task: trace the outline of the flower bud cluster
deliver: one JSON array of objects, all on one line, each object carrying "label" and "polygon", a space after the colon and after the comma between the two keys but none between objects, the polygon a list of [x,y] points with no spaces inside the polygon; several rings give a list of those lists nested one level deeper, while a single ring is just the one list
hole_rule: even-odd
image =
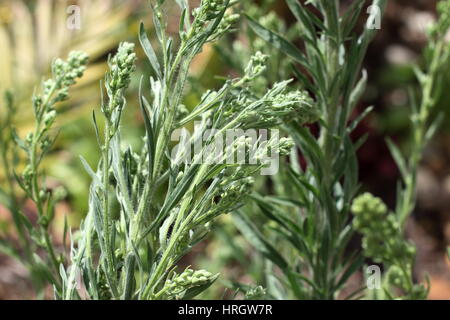
[{"label": "flower bud cluster", "polygon": [[351,209],[355,217],[353,223],[356,230],[362,233],[363,237],[363,242],[364,256],[372,258],[375,262],[382,263],[387,263],[389,266],[386,276],[387,285],[397,288],[404,294],[407,299],[425,299],[427,295],[427,289],[421,284],[416,284],[412,283],[412,277],[413,263],[415,255],[415,248],[410,244],[404,240],[400,231],[400,227],[394,214],[388,213],[388,209],[381,199],[375,197],[369,193],[365,193],[354,199]]},{"label": "flower bud cluster", "polygon": [[296,119],[301,124],[311,123],[316,121],[318,118],[317,110],[314,106],[313,101],[307,92],[297,90],[288,92],[287,93],[286,82],[275,84],[274,88],[269,91],[263,98],[261,98],[259,103],[252,103],[253,108],[248,108],[241,116],[241,120],[245,127],[261,128],[262,127],[266,128],[273,127],[282,122],[285,123]]},{"label": "flower bud cluster", "polygon": [[42,85],[42,95],[34,95],[32,101],[38,119],[43,121],[44,126],[43,129],[48,129],[53,123],[56,116],[56,112],[53,107],[54,104],[61,101],[67,100],[70,86],[74,85],[77,79],[81,77],[86,69],[88,58],[87,54],[78,51],[74,51],[69,54],[67,61],[60,59],[56,59],[52,65],[53,78],[44,81]]},{"label": "flower bud cluster", "polygon": [[[105,79],[108,96],[110,100],[108,105],[102,105],[102,111],[110,122],[117,122],[121,112],[116,110],[119,110],[123,107],[125,99],[123,95],[122,91],[128,87],[131,81],[131,76],[135,69],[136,55],[134,51],[135,45],[132,43],[124,42],[119,44],[118,53],[108,60],[110,70],[107,74]],[[114,134],[114,131],[109,134]]]},{"label": "flower bud cluster", "polygon": [[74,51],[69,54],[67,61],[63,61],[62,59],[56,59],[52,67],[54,78],[44,82],[43,89],[43,93],[44,97],[48,96],[54,90],[56,90],[57,94],[55,102],[67,100],[69,87],[76,83],[76,79],[81,78],[86,68],[88,60],[88,54],[78,51]]},{"label": "flower bud cluster", "polygon": [[248,300],[258,300],[262,298],[266,295],[267,292],[265,288],[261,286],[255,286],[257,287],[250,288],[245,294],[245,299]]},{"label": "flower bud cluster", "polygon": [[404,272],[403,271],[399,266],[393,265],[394,266],[390,267],[387,273],[387,280],[389,284],[403,290],[406,290],[408,285],[408,280],[405,276]]},{"label": "flower bud cluster", "polygon": [[206,223],[216,217],[222,214],[226,214],[239,207],[242,205],[242,201],[244,197],[252,192],[255,181],[251,176],[254,171],[250,166],[244,166],[239,166],[221,173],[220,178],[220,182],[213,196],[211,206],[204,212],[197,217],[194,222],[194,225],[201,225]]},{"label": "flower bud cluster", "polygon": [[217,40],[219,38],[229,31],[236,22],[240,19],[240,15],[235,13],[231,13],[229,14],[225,14],[220,23],[217,29],[208,39],[209,42]]},{"label": "flower bud cluster", "polygon": [[243,197],[243,195],[249,194],[252,190],[253,186],[255,182],[254,178],[250,177],[246,177],[238,180],[236,180],[229,184],[224,188],[220,194],[221,199],[220,202],[222,205],[227,204],[227,205],[231,204],[236,203]]},{"label": "flower bud cluster", "polygon": [[86,68],[88,60],[88,56],[85,52],[75,51],[70,53],[66,63],[59,59],[55,61],[54,70],[55,74],[57,77],[61,76],[62,80],[61,86],[70,86],[75,84],[77,78],[81,78]]},{"label": "flower bud cluster", "polygon": [[429,33],[433,36],[444,36],[450,32],[450,0],[446,0],[438,2],[437,6],[437,10],[439,14],[439,20],[430,28]]},{"label": "flower bud cluster", "polygon": [[427,298],[428,292],[427,288],[422,284],[411,284],[411,276],[403,270],[396,265],[391,266],[387,272],[387,281],[389,285],[399,289],[404,293],[407,294],[406,299],[411,300],[422,300]]},{"label": "flower bud cluster", "polygon": [[249,62],[245,70],[245,75],[243,79],[245,82],[249,82],[253,80],[260,75],[266,70],[266,64],[268,59],[267,55],[263,54],[259,51],[257,51],[256,54],[251,57]]},{"label": "flower bud cluster", "polygon": [[[202,0],[199,7],[193,10],[193,14],[195,21],[192,27],[194,31],[193,33],[196,34],[206,31],[205,24],[210,22],[219,17],[226,8],[227,4],[225,0]],[[212,42],[219,38],[231,29],[232,25],[236,23],[240,17],[240,15],[235,13],[225,13],[216,29],[212,33],[208,35],[207,42]]]},{"label": "flower bud cluster", "polygon": [[166,281],[164,289],[168,298],[176,299],[181,298],[182,294],[187,290],[194,287],[205,285],[215,280],[217,276],[205,270],[194,270],[187,268],[183,273],[174,275],[173,278]]},{"label": "flower bud cluster", "polygon": [[119,45],[117,54],[110,60],[109,65],[110,63],[109,82],[108,84],[111,91],[115,92],[121,89],[128,87],[130,83],[131,75],[134,72],[135,68],[136,55],[134,51],[135,45],[132,43],[124,42]]},{"label": "flower bud cluster", "polygon": [[278,152],[280,156],[286,156],[290,154],[295,145],[295,142],[290,138],[282,137],[279,141],[278,148]]},{"label": "flower bud cluster", "polygon": [[225,4],[225,0],[202,0],[200,6],[197,8],[193,10],[193,15],[197,20],[200,23],[204,23],[208,21],[210,21],[216,18],[224,8]]},{"label": "flower bud cluster", "polygon": [[388,209],[381,199],[375,197],[369,193],[364,193],[353,201],[351,209],[355,217],[353,222],[354,228],[363,234],[363,246],[365,255],[372,258],[377,262],[389,262],[393,263],[397,261],[405,261],[410,264],[415,255],[415,248],[402,238],[399,225],[394,214],[388,214]]}]

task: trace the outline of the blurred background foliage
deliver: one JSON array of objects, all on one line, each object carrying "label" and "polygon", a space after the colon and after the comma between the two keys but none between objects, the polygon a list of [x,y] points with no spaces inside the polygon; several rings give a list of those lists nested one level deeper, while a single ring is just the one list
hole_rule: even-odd
[{"label": "blurred background foliage", "polygon": [[[85,50],[91,57],[86,75],[71,93],[71,99],[59,109],[59,137],[53,153],[46,163],[50,185],[62,185],[67,188],[69,197],[58,209],[59,222],[54,231],[56,236],[61,235],[63,215],[68,214],[72,225],[76,226],[86,211],[89,180],[77,156],[83,155],[91,165],[98,160],[96,141],[91,120],[93,110],[98,110],[100,102],[100,80],[104,75],[108,55],[114,51],[121,40],[136,41],[139,20],[144,20],[147,27],[152,25],[146,0],[0,0],[0,93],[7,89],[14,91],[20,111],[14,122],[20,134],[24,135],[32,124],[30,97],[40,79],[48,75],[51,61],[56,57],[65,57],[71,49]],[[359,152],[361,180],[365,189],[386,200],[389,205],[394,203],[398,172],[384,141],[388,135],[406,149],[409,111],[407,89],[416,87],[412,64],[420,61],[425,40],[424,31],[428,23],[434,19],[436,0],[390,0],[381,30],[370,48],[364,66],[369,74],[369,86],[360,107],[374,105],[374,111],[357,129],[355,138],[369,132],[369,139]],[[417,278],[422,279],[425,272],[431,276],[432,286],[430,298],[450,298],[450,267],[444,251],[450,241],[450,137],[448,129],[450,122],[450,90],[445,90],[437,109],[446,112],[445,122],[439,133],[426,150],[425,159],[419,173],[419,204],[408,226],[408,233],[418,247]],[[252,285],[261,281],[264,263],[235,229],[230,215],[225,215],[218,220],[206,241],[197,246],[189,256],[181,262],[181,267],[189,265],[221,273],[220,279],[202,298],[233,298],[241,283]],[[219,86],[222,77],[239,75],[249,55],[262,48],[243,20],[235,28],[239,31],[226,37],[216,47],[207,47],[192,66],[189,93],[184,104],[189,107],[199,100],[199,92]],[[239,4],[249,15],[265,19],[266,23],[278,20],[284,36],[294,39],[300,31],[293,28],[294,20],[283,0],[246,0]],[[24,271],[10,259],[0,255],[0,299],[32,297],[23,295],[29,288]],[[137,95],[137,85],[142,74],[146,79],[151,75],[145,59],[140,59],[129,93],[129,104],[124,123],[127,139],[137,144],[143,125],[135,99]],[[275,50],[265,47],[263,53],[280,56],[267,70],[268,83],[260,83],[262,87],[280,78],[288,78],[286,60]],[[80,5],[82,17],[80,30],[69,30],[66,26],[68,16],[67,7],[73,4]],[[8,230],[8,214],[0,207],[0,230]],[[449,76],[443,88],[450,88]],[[354,247],[358,248],[360,240],[354,239]],[[258,182],[261,188],[265,187],[265,180]],[[351,281],[360,282],[363,274]],[[344,5],[354,0],[341,0]],[[169,27],[176,31],[178,26],[174,24]],[[31,206],[26,214],[34,214]],[[137,45],[140,57],[144,56]],[[362,28],[364,21],[358,22]]]},{"label": "blurred background foliage", "polygon": [[[86,190],[89,182],[76,157],[81,152],[94,161],[96,153],[91,151],[96,150],[90,118],[92,110],[98,105],[99,87],[99,80],[103,78],[106,68],[106,58],[116,47],[119,42],[130,38],[134,39],[140,17],[144,13],[140,9],[141,1],[90,0],[70,1],[40,0],[36,1],[2,0],[0,4],[0,93],[9,90],[13,92],[19,115],[13,120],[18,132],[22,136],[28,132],[33,123],[30,100],[33,92],[42,78],[48,77],[52,60],[58,57],[66,57],[70,50],[82,50],[90,55],[90,66],[84,77],[71,93],[71,100],[58,108],[59,118],[60,136],[55,147],[56,152],[47,160],[49,174],[57,180],[64,182],[74,200],[71,204],[78,215],[85,211],[87,204]],[[72,30],[67,27],[69,15],[74,13],[67,10],[72,5],[79,5],[81,28]]]}]

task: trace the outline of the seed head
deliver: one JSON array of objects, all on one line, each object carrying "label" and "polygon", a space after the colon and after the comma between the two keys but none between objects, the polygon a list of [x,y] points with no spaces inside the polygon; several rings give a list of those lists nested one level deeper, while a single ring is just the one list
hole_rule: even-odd
[{"label": "seed head", "polygon": [[109,86],[111,92],[116,92],[129,86],[131,79],[131,74],[134,72],[135,68],[136,55],[134,51],[135,45],[132,43],[124,42],[119,45],[117,54],[113,57],[110,61]]},{"label": "seed head", "polygon": [[266,294],[267,292],[265,288],[261,286],[257,286],[253,288],[251,288],[246,292],[245,296],[246,300],[255,300],[263,298]]},{"label": "seed head", "polygon": [[289,155],[292,149],[295,145],[294,141],[290,138],[282,137],[279,142],[278,149],[278,154],[279,152],[280,156],[284,156]]},{"label": "seed head", "polygon": [[50,110],[49,112],[44,115],[43,120],[44,124],[46,127],[50,127],[53,123],[56,117],[56,111],[54,110]]},{"label": "seed head", "polygon": [[268,59],[268,56],[263,54],[259,51],[258,50],[251,58],[245,70],[245,72],[244,81],[249,82],[253,80],[260,75],[266,70],[266,63]]},{"label": "seed head", "polygon": [[56,79],[61,79],[57,89],[70,86],[75,84],[77,78],[81,78],[86,68],[88,60],[88,56],[86,53],[78,51],[74,51],[69,53],[67,61],[65,61],[58,59],[54,62],[53,69],[54,74]]},{"label": "seed head", "polygon": [[450,30],[450,1],[446,0],[448,1],[440,1],[437,5],[437,10],[439,14],[439,19],[436,24],[433,25],[430,29],[430,34],[433,36],[445,36]]},{"label": "seed head", "polygon": [[166,294],[170,300],[170,298],[175,299],[181,298],[182,294],[187,290],[191,288],[204,285],[210,282],[216,280],[217,276],[205,270],[199,270],[195,271],[189,268],[179,275],[175,274],[171,280],[167,280],[165,286]]},{"label": "seed head", "polygon": [[353,223],[355,229],[363,234],[362,247],[363,245],[365,255],[372,258],[377,262],[387,262],[402,259],[408,261],[413,258],[415,254],[415,247],[403,240],[398,221],[394,214],[388,214],[387,207],[380,198],[375,197],[369,193],[364,193],[353,201],[351,210],[355,216]]}]

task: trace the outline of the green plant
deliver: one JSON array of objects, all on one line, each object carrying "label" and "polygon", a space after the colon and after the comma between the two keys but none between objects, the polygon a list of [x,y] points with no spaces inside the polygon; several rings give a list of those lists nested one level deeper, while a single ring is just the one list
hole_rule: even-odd
[{"label": "green plant", "polygon": [[[380,9],[376,14],[370,15],[366,26],[360,35],[356,34],[355,26],[365,7],[366,1],[355,1],[341,14],[341,1],[308,1],[305,5],[293,0],[286,0],[288,6],[298,22],[303,51],[278,33],[249,16],[248,25],[260,37],[292,59],[291,68],[302,86],[311,92],[319,110],[318,137],[311,130],[294,121],[284,123],[282,127],[294,140],[301,153],[292,152],[289,163],[274,180],[274,195],[268,196],[252,195],[253,200],[268,221],[263,230],[253,225],[242,210],[234,216],[237,227],[266,258],[265,282],[269,296],[280,299],[290,298],[305,299],[337,299],[350,276],[362,267],[362,257],[358,252],[348,256],[346,250],[354,231],[349,224],[351,203],[359,188],[356,151],[365,139],[353,143],[350,134],[370,109],[365,110],[361,116],[352,120],[353,109],[364,92],[367,79],[366,73],[361,74],[360,69],[368,46],[376,31],[376,20],[380,18],[387,1],[373,1],[372,5]],[[355,297],[362,290],[358,290],[345,298]],[[300,166],[301,158],[306,163],[304,167]],[[282,276],[277,277],[277,269],[281,271]],[[276,248],[272,243],[280,243]]]},{"label": "green plant", "polygon": [[[443,75],[441,70],[449,67],[450,61],[450,45],[446,37],[448,31],[450,27],[450,1],[446,0],[438,2],[439,19],[428,31],[429,40],[425,52],[424,68],[415,67],[415,71],[420,88],[421,95],[417,98],[412,90],[410,95],[411,111],[411,128],[410,149],[405,157],[394,143],[388,140],[388,144],[401,174],[401,180],[398,186],[396,209],[388,214],[386,207],[380,199],[375,198],[368,193],[355,199],[352,209],[356,216],[354,223],[355,228],[363,234],[364,254],[378,262],[384,264],[387,270],[385,279],[384,292],[388,298],[417,299],[425,299],[429,290],[422,284],[414,284],[415,248],[405,238],[405,225],[416,204],[416,195],[417,173],[425,146],[434,135],[442,120],[442,114],[434,112],[434,108],[442,92]],[[371,210],[375,205],[379,210]]]},{"label": "green plant", "polygon": [[[199,260],[200,266],[205,269],[219,271],[224,270],[227,282],[215,284],[208,293],[208,297],[220,297],[223,284],[232,292],[237,292],[237,297],[246,297],[240,294],[251,290],[252,286],[235,280],[242,275],[256,283],[263,283],[264,275],[264,261],[260,255],[248,253],[253,251],[250,245],[236,228],[231,218],[226,217],[214,226],[205,256]],[[215,51],[223,64],[239,73],[243,73],[247,66],[246,62],[257,52],[262,52],[266,55],[264,72],[251,83],[252,89],[255,93],[262,94],[271,86],[281,79],[286,79],[292,76],[290,60],[285,58],[284,53],[274,47],[270,46],[250,29],[245,19],[241,19],[235,27],[241,36],[237,37],[233,34],[228,34],[216,44]],[[282,2],[274,0],[264,0],[259,2],[249,1],[239,2],[236,6],[237,12],[243,12],[257,19],[264,26],[278,32],[294,42],[300,32],[300,27],[295,25],[287,26],[284,18],[275,14],[275,9],[284,6]],[[263,193],[270,192],[266,186],[271,184],[267,177],[258,177],[255,181],[255,188]],[[246,267],[241,269],[236,275],[236,263]],[[248,211],[251,216],[258,209]],[[252,264],[248,267],[247,262],[250,257]],[[278,175],[270,176],[270,179],[277,179]]]},{"label": "green plant", "polygon": [[[86,68],[88,56],[80,52],[72,52],[69,56],[67,62],[60,59],[55,60],[52,66],[53,77],[42,83],[41,92],[33,95],[32,103],[35,119],[35,126],[33,131],[29,133],[24,140],[18,137],[12,125],[13,118],[16,111],[12,94],[8,92],[5,99],[6,111],[5,109],[6,118],[0,123],[0,150],[2,163],[8,186],[8,191],[0,190],[2,202],[11,213],[21,247],[21,251],[3,239],[1,243],[8,253],[22,261],[29,271],[38,291],[44,288],[46,282],[53,284],[58,291],[61,287],[59,276],[60,263],[64,263],[64,256],[56,253],[49,231],[55,212],[55,204],[64,197],[64,192],[60,189],[50,190],[45,182],[45,177],[40,166],[43,158],[47,155],[56,138],[51,129],[56,116],[55,104],[68,99],[69,88],[82,76]],[[37,213],[37,226],[33,226],[32,219],[24,214],[20,203],[26,199],[30,199],[34,203]],[[14,148],[13,141],[15,145],[23,150],[26,156],[26,165],[20,177],[15,173],[18,154],[18,149]],[[43,249],[47,253],[44,260],[36,253],[36,249]],[[15,181],[17,181],[25,196],[17,194]]]},{"label": "green plant", "polygon": [[[403,157],[400,150],[389,140],[389,147],[401,173],[402,180],[399,184],[397,205],[394,212],[389,212],[383,201],[366,193],[351,201],[358,191],[357,166],[355,152],[364,140],[352,144],[349,134],[371,109],[366,110],[354,121],[349,121],[352,110],[365,88],[366,76],[357,81],[358,73],[365,51],[374,31],[366,28],[361,37],[353,36],[351,32],[364,5],[364,1],[355,1],[340,18],[338,1],[313,1],[309,3],[321,13],[321,19],[294,0],[287,0],[288,5],[300,24],[305,47],[304,54],[291,43],[268,28],[264,19],[256,20],[249,18],[249,25],[258,35],[289,56],[302,67],[302,72],[294,70],[299,81],[312,92],[321,108],[320,133],[317,140],[309,131],[298,126],[286,125],[285,130],[294,138],[306,163],[305,170],[299,165],[298,154],[292,154],[289,168],[274,179],[275,196],[252,196],[260,209],[269,222],[262,233],[240,213],[236,215],[236,225],[249,240],[268,259],[265,282],[272,297],[321,298],[336,298],[349,277],[363,266],[360,253],[346,258],[345,253],[350,236],[356,231],[363,234],[363,256],[383,264],[387,269],[382,294],[366,291],[367,297],[398,299],[425,299],[428,291],[425,285],[416,283],[413,276],[415,255],[415,248],[405,237],[405,223],[415,206],[415,193],[418,167],[424,147],[437,130],[442,117],[434,115],[433,108],[440,95],[443,75],[439,71],[449,65],[449,46],[446,35],[450,25],[448,0],[438,3],[439,21],[429,29],[429,42],[425,52],[425,70],[415,69],[422,93],[419,100],[411,93],[411,121],[412,125],[411,144],[408,157]],[[288,288],[273,276],[273,266],[279,267],[284,275]],[[291,245],[280,255],[281,246],[276,248],[272,245],[278,238]],[[372,5],[382,10],[387,1],[374,1]],[[350,204],[355,217],[352,226],[349,222]],[[272,28],[282,33],[284,26],[272,24]],[[366,26],[372,25],[376,17],[371,16]],[[352,297],[364,290],[363,286],[348,297]],[[284,186],[295,186],[294,191]],[[344,260],[353,261],[347,265]],[[267,241],[267,235],[272,237]]]},{"label": "green plant", "polygon": [[[57,180],[62,182],[68,194],[64,202],[57,206],[62,207],[70,201],[69,224],[77,225],[87,209],[87,196],[85,191],[89,185],[89,175],[80,173],[83,169],[76,156],[64,159],[64,155],[77,154],[82,150],[95,150],[96,146],[95,136],[90,124],[90,110],[93,104],[97,103],[98,82],[104,76],[107,66],[105,57],[124,39],[137,39],[136,30],[142,15],[145,14],[144,5],[147,1],[87,0],[66,1],[40,0],[20,0],[14,1],[0,0],[0,46],[2,50],[0,57],[0,98],[6,90],[11,91],[14,96],[14,106],[19,116],[14,118],[14,124],[17,134],[21,136],[32,130],[34,122],[33,113],[28,111],[30,99],[38,82],[51,76],[51,65],[55,57],[65,57],[73,50],[86,52],[90,58],[90,66],[85,75],[71,90],[71,99],[60,104],[56,107],[58,115],[55,126],[64,128],[53,146],[53,152],[49,153],[42,164],[51,183]],[[62,214],[57,211],[55,230],[62,229]],[[7,180],[0,167],[0,184]],[[23,166],[23,158],[20,157],[17,166]],[[90,161],[97,159],[92,151],[94,158],[86,157]],[[78,27],[71,22],[81,22]]]},{"label": "green plant", "polygon": [[[161,60],[155,52],[141,24],[140,41],[157,77],[151,79],[151,102],[141,92],[140,99],[146,130],[141,152],[134,152],[130,147],[122,148],[120,120],[126,103],[122,93],[129,83],[134,61],[133,44],[122,43],[117,54],[110,61],[110,70],[105,79],[108,100],[102,103],[102,111],[105,121],[103,139],[98,135],[103,157],[95,172],[84,160],[85,165],[93,180],[90,190],[90,210],[79,231],[79,241],[72,248],[72,264],[61,272],[64,284],[60,297],[66,299],[80,298],[86,295],[93,299],[155,299],[192,298],[204,290],[218,277],[205,271],[186,270],[181,274],[175,273],[176,262],[208,233],[210,222],[220,214],[227,213],[241,206],[253,183],[252,176],[268,164],[264,160],[253,164],[227,163],[225,157],[243,146],[245,159],[249,159],[251,152],[261,161],[270,149],[273,154],[284,154],[291,145],[291,140],[271,138],[264,144],[252,144],[251,139],[242,136],[228,144],[222,154],[215,143],[228,130],[259,128],[269,128],[281,122],[283,118],[294,117],[305,119],[315,111],[304,92],[288,90],[289,81],[279,82],[259,97],[252,92],[251,85],[264,69],[264,56],[258,53],[251,59],[242,78],[229,80],[218,91],[207,91],[193,110],[189,112],[182,104],[190,63],[206,43],[214,41],[229,29],[238,16],[225,13],[230,5],[229,1],[203,0],[199,7],[191,11],[187,1],[176,1],[182,10],[178,46],[167,34],[163,6],[165,1],[160,0],[152,5],[157,38],[161,51]],[[184,134],[175,152],[169,155],[171,138],[178,128],[194,120],[200,120],[193,136]],[[190,162],[190,147],[203,140],[200,150],[195,152]],[[77,278],[80,273],[86,292],[77,291]]]},{"label": "green plant", "polygon": [[[66,62],[58,59],[53,63],[53,75],[32,98],[36,128],[22,140],[12,124],[17,108],[13,94],[7,91],[4,101],[5,117],[0,119],[0,155],[6,183],[0,190],[0,203],[9,210],[17,233],[17,242],[1,233],[0,250],[16,258],[26,266],[41,298],[47,285],[51,285],[56,299],[137,299],[141,300],[190,299],[200,296],[219,278],[219,274],[204,266],[178,267],[179,262],[213,230],[227,242],[232,242],[233,234],[219,225],[211,227],[217,217],[232,213],[234,225],[259,253],[264,268],[256,277],[258,284],[231,283],[235,299],[241,291],[244,299],[317,299],[356,298],[425,299],[427,287],[413,280],[415,248],[405,237],[405,223],[414,208],[417,171],[424,147],[439,126],[439,117],[434,119],[434,106],[441,89],[440,69],[449,65],[450,48],[444,34],[450,27],[450,0],[440,1],[440,19],[430,30],[424,70],[415,69],[422,93],[418,101],[413,93],[411,148],[406,158],[391,141],[389,146],[402,175],[399,185],[397,207],[391,213],[382,200],[367,193],[357,196],[360,190],[356,152],[365,138],[353,142],[351,134],[371,108],[354,118],[355,107],[365,91],[367,75],[359,70],[388,0],[372,0],[373,11],[361,32],[356,25],[365,12],[367,1],[354,1],[345,9],[339,0],[285,1],[297,22],[290,28],[273,13],[263,15],[276,1],[266,0],[258,7],[252,2],[241,3],[233,0],[201,0],[198,7],[190,8],[188,0],[176,0],[181,15],[176,36],[168,30],[168,0],[152,0],[151,4],[156,47],[150,40],[142,23],[139,30],[139,41],[152,69],[152,77],[136,80],[136,56],[134,43],[121,42],[116,53],[108,58],[109,69],[102,84],[100,111],[93,111],[93,122],[101,160],[93,167],[81,156],[81,162],[92,181],[89,190],[89,210],[79,229],[71,232],[66,221],[61,246],[49,231],[54,222],[55,206],[64,196],[63,188],[52,188],[41,164],[55,142],[55,105],[67,99],[69,89],[86,70],[87,54],[72,52]],[[242,76],[223,80],[218,88],[206,90],[192,109],[184,106],[196,83],[189,78],[190,66],[206,45],[211,45],[230,32],[239,19],[237,5],[248,13],[248,48],[235,42],[232,51],[218,51]],[[353,292],[343,295],[349,279],[363,267],[365,257],[385,266],[383,291],[370,292],[362,285]],[[133,105],[126,100],[126,92],[134,82],[139,82],[137,98],[145,128],[138,148],[131,148],[122,117]],[[281,156],[288,156],[277,175],[257,178],[258,173],[268,169]],[[362,252],[349,252],[350,241],[357,231],[362,235]],[[29,200],[38,220],[26,216],[22,203]],[[245,262],[247,253],[230,244],[230,251]],[[26,166],[21,168],[19,148],[25,156]],[[292,72],[297,81],[287,79]],[[278,137],[279,128],[285,137]]]},{"label": "green plant", "polygon": [[[36,130],[21,141],[8,126],[10,118],[2,125],[2,135],[10,129],[17,143],[27,153],[28,165],[17,180],[26,194],[36,205],[39,219],[37,227],[24,218],[17,203],[12,202],[10,208],[23,246],[15,251],[5,240],[5,248],[26,264],[38,264],[46,282],[53,285],[55,297],[65,299],[165,299],[194,297],[207,288],[217,277],[205,271],[185,270],[180,276],[175,272],[176,262],[208,233],[210,221],[221,214],[229,212],[242,205],[242,201],[251,189],[254,174],[268,165],[267,154],[284,155],[292,145],[291,140],[274,136],[261,143],[239,133],[251,128],[269,128],[281,122],[283,118],[313,114],[314,109],[308,96],[299,91],[288,91],[289,81],[279,82],[261,96],[252,93],[251,84],[264,70],[265,55],[258,53],[251,59],[242,78],[229,80],[217,91],[207,91],[191,112],[182,105],[190,64],[206,43],[212,42],[228,31],[239,16],[225,13],[231,4],[227,1],[203,0],[198,8],[191,10],[187,1],[177,1],[181,11],[178,45],[168,35],[163,7],[165,0],[152,3],[157,39],[162,52],[159,60],[141,24],[139,39],[157,78],[151,78],[151,100],[147,100],[141,90],[145,81],[141,80],[139,99],[146,129],[141,152],[135,152],[122,141],[121,120],[126,104],[124,93],[130,84],[136,58],[133,43],[121,43],[117,53],[109,61],[110,70],[105,77],[106,99],[102,98],[101,111],[104,118],[104,134],[100,135],[94,111],[93,119],[102,156],[95,172],[83,158],[84,165],[93,180],[89,192],[89,213],[75,236],[71,236],[71,250],[68,259],[56,251],[48,231],[58,193],[49,192],[39,170],[39,165],[55,140],[51,130],[56,114],[53,105],[67,98],[68,87],[83,74],[87,58],[83,53],[72,53],[67,63],[56,59],[53,68],[54,78],[43,83],[42,95],[35,95],[33,102],[36,120]],[[183,132],[182,140],[175,153],[169,154],[172,136],[177,134],[177,129],[194,120],[200,120],[199,128],[192,137]],[[227,144],[224,151],[216,144],[228,130],[239,130],[238,137]],[[229,156],[243,150],[244,162],[227,162]],[[44,263],[33,251],[33,246],[42,247],[46,253]],[[11,97],[7,95],[7,104],[9,118],[14,110]],[[190,146],[196,146],[199,141],[203,143],[190,160]],[[12,162],[5,147],[4,160],[6,166]],[[11,181],[11,200],[17,199]],[[257,161],[249,163],[250,156],[255,156]],[[20,250],[24,250],[26,257],[20,257]],[[86,290],[79,288],[82,281]],[[10,179],[14,175],[11,165]],[[25,229],[30,235],[22,235]]]}]

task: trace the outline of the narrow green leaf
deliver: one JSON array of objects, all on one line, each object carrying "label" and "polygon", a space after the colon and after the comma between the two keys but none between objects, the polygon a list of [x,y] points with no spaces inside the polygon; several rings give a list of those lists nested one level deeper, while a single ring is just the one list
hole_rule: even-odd
[{"label": "narrow green leaf", "polygon": [[144,51],[147,57],[150,62],[152,67],[160,80],[162,80],[162,73],[160,65],[155,52],[147,35],[143,22],[141,22],[139,32],[139,40]]},{"label": "narrow green leaf", "polygon": [[315,27],[310,18],[309,20],[308,10],[300,5],[300,3],[296,0],[286,0],[287,3],[289,8],[296,18],[302,25],[306,30],[310,39],[316,39],[316,32]]},{"label": "narrow green leaf", "polygon": [[145,98],[142,94],[142,84],[143,80],[141,79],[139,89],[139,93],[140,99],[139,97],[141,111],[144,119],[145,126],[147,137],[148,160],[149,168],[149,177],[153,176],[154,159],[155,151],[155,140],[154,133],[151,121],[146,107]]},{"label": "narrow green leaf", "polygon": [[367,73],[364,69],[363,71],[363,75],[351,93],[350,97],[349,104],[348,112],[351,112],[358,102],[364,93],[366,89],[367,81]]},{"label": "narrow green leaf", "polygon": [[364,110],[356,119],[351,122],[347,129],[348,134],[349,133],[352,133],[361,122],[361,121],[365,119],[370,112],[372,112],[373,108],[373,106],[370,106]]},{"label": "narrow green leaf", "polygon": [[398,167],[403,178],[405,180],[408,176],[408,171],[406,162],[397,146],[389,139],[386,140],[386,141],[392,155]]},{"label": "narrow green leaf", "polygon": [[95,173],[87,162],[84,158],[85,157],[80,156],[80,159],[82,164],[86,171],[96,184],[101,187],[104,192],[105,189],[99,178],[96,173]]},{"label": "narrow green leaf", "polygon": [[443,122],[444,118],[444,116],[442,112],[437,115],[437,116],[431,124],[427,131],[425,135],[425,141],[430,141],[437,131],[441,126]]},{"label": "narrow green leaf", "polygon": [[124,287],[122,299],[125,300],[129,300],[132,298],[135,282],[134,272],[135,270],[135,264],[136,260],[135,257],[134,252],[130,252],[127,256],[125,262],[125,267],[126,275],[124,281]]}]

